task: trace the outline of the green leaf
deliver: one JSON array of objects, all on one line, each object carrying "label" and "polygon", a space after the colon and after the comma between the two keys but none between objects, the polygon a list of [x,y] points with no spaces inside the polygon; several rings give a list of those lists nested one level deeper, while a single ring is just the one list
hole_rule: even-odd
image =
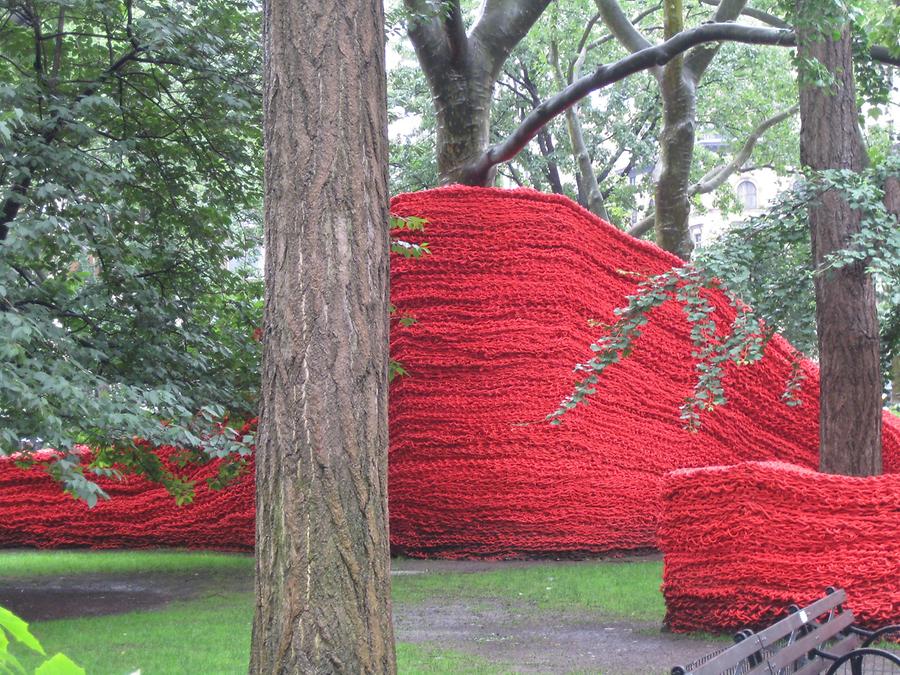
[{"label": "green leaf", "polygon": [[32,635],[28,629],[28,623],[23,620],[5,608],[0,607],[0,627],[10,634],[17,641],[32,650],[40,654],[45,655],[45,651],[39,641]]},{"label": "green leaf", "polygon": [[35,675],[86,675],[86,671],[75,663],[68,657],[61,653],[56,653],[55,655],[38,666],[35,670]]}]

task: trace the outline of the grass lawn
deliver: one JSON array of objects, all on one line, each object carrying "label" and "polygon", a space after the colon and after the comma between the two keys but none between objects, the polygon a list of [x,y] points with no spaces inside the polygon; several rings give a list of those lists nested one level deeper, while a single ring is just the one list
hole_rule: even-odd
[{"label": "grass lawn", "polygon": [[494,597],[535,603],[541,609],[581,609],[624,619],[654,621],[662,621],[666,609],[660,589],[662,578],[662,561],[633,561],[627,562],[597,561],[591,562],[535,565],[521,568],[509,567],[495,571],[468,574],[452,573],[436,573],[417,575],[405,575],[392,578],[394,602],[421,602],[426,599],[440,596],[463,597]]},{"label": "grass lawn", "polygon": [[0,551],[0,578],[17,577],[59,576],[85,574],[117,574],[159,572],[192,572],[196,571],[253,574],[254,563],[250,555],[186,551],[140,550],[124,551],[50,551],[19,550],[13,551]]},{"label": "grass lawn", "polygon": [[[211,674],[245,673],[249,652],[253,606],[252,594],[211,590],[196,599],[171,603],[162,608],[119,615],[37,622],[31,628],[50,654],[61,650],[93,675],[120,675],[140,669],[143,675]],[[394,603],[418,603],[439,597],[503,598],[533,604],[537,609],[580,608],[610,616],[642,620],[661,620],[664,609],[659,587],[662,565],[659,561],[550,564],[475,573],[436,573],[393,576]],[[199,572],[205,577],[219,578],[223,575],[253,576],[253,560],[249,556],[202,553],[145,551],[121,552],[0,552],[0,579],[11,585],[18,579],[55,575],[187,572]],[[469,654],[443,649],[438,645],[400,643],[396,646],[400,673],[501,673],[510,671]]]}]

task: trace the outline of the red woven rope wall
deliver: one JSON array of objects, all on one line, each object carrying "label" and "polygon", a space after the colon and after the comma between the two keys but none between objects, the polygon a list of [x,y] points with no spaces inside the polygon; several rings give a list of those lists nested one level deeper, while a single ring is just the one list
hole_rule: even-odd
[{"label": "red woven rope wall", "polygon": [[663,590],[667,607],[666,624],[674,631],[732,631],[747,627],[759,628],[782,615],[790,603],[804,605],[821,596],[828,585],[845,588],[850,606],[864,624],[873,628],[900,622],[900,474],[863,478],[827,475],[783,463],[748,462],[733,466],[674,471],[665,482],[659,540],[665,561]]},{"label": "red woven rope wall", "polygon": [[[65,494],[47,473],[38,468],[22,469],[7,457],[0,468],[0,548],[15,547],[58,548],[70,547],[115,548],[179,547],[229,551],[248,551],[253,549],[254,535],[255,490],[252,466],[225,490],[210,490],[205,481],[216,476],[219,460],[204,466],[181,469],[166,461],[167,468],[189,479],[197,481],[195,500],[190,505],[178,506],[164,488],[132,475],[123,481],[101,478],[96,481],[111,497],[111,501],[100,501],[93,509]],[[155,450],[164,461],[177,451],[173,448],[164,447]]]},{"label": "red woven rope wall", "polygon": [[[402,313],[415,315],[417,324],[393,327],[391,349],[410,374],[391,384],[389,488],[393,550],[415,556],[506,557],[548,554],[584,554],[655,547],[661,480],[671,469],[734,463],[747,459],[780,459],[808,466],[816,465],[818,398],[817,372],[807,363],[801,407],[789,408],[779,400],[789,373],[789,346],[780,338],[772,342],[763,363],[731,373],[727,381],[728,405],[704,417],[703,429],[694,434],[682,430],[677,410],[694,382],[688,324],[676,305],[659,308],[631,358],[607,370],[592,404],[570,413],[559,428],[542,421],[572,389],[574,364],[590,356],[588,346],[597,333],[588,320],[610,321],[636,283],[633,273],[660,274],[679,260],[606,224],[565,198],[528,191],[454,187],[398,196],[391,202],[394,213],[430,220],[421,238],[431,243],[432,255],[416,260],[392,261],[392,300]],[[178,508],[163,490],[135,477],[123,484],[100,481],[114,499],[90,511],[63,495],[45,473],[22,471],[6,460],[0,469],[0,546],[188,546],[227,549],[250,548],[253,538],[251,475],[220,494],[201,486],[194,505]],[[884,433],[886,470],[900,471],[900,435],[896,423],[887,422]],[[732,318],[726,302],[717,300],[723,320]],[[196,469],[201,479],[212,475],[215,469]]]},{"label": "red woven rope wall", "polygon": [[[589,327],[588,320],[613,321],[613,311],[636,286],[635,272],[652,276],[680,262],[673,256],[616,230],[565,198],[532,191],[454,187],[397,196],[391,210],[399,215],[426,217],[429,222],[422,237],[434,253],[418,260],[392,262],[392,301],[402,312],[413,314],[418,323],[392,331],[392,353],[411,375],[396,380],[391,387],[389,485],[393,549],[409,555],[453,557],[583,553],[654,547],[662,477],[671,469],[777,459],[811,467],[817,465],[818,385],[816,369],[807,363],[801,407],[787,407],[780,399],[790,372],[790,346],[782,339],[773,340],[762,363],[732,372],[727,381],[728,405],[704,416],[702,430],[693,434],[682,429],[678,410],[694,383],[689,326],[680,308],[672,303],[658,310],[631,357],[605,371],[591,405],[569,413],[560,428],[540,422],[572,388],[574,364],[591,356],[588,347],[599,329]],[[885,426],[885,467],[891,472],[900,469],[898,424],[888,421]],[[724,299],[719,297],[720,317],[730,320],[733,316]]]}]

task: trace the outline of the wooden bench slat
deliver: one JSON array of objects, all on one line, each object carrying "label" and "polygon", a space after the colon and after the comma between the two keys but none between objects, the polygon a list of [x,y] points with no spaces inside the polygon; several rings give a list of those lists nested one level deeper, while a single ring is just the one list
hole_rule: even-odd
[{"label": "wooden bench slat", "polygon": [[[762,664],[749,671],[746,675],[768,675],[773,672],[779,672],[805,655],[812,649],[819,646],[852,623],[853,617],[848,611],[839,615],[791,644],[779,649]],[[767,645],[760,645],[761,650]]]},{"label": "wooden bench slat", "polygon": [[[762,663],[750,670],[747,675],[767,675],[791,664],[809,651],[835,636],[853,622],[853,614],[848,611],[833,615],[821,625],[814,622],[820,616],[831,613],[846,601],[846,593],[841,589],[824,596],[798,611],[792,613],[761,631],[738,643],[687,672],[691,675],[719,675],[723,672],[738,665],[752,655],[760,652],[763,656]],[[814,625],[815,629],[792,644],[781,648],[771,647],[808,624]],[[821,672],[828,667],[826,660],[818,670],[808,670],[809,674]],[[843,648],[851,643],[845,638],[835,645]],[[854,647],[847,646],[847,650],[835,655],[842,655]]]}]

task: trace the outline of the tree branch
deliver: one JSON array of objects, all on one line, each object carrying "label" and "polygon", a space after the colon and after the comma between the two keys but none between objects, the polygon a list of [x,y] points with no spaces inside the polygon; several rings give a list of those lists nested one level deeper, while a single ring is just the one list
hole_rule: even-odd
[{"label": "tree branch", "polygon": [[506,59],[514,48],[524,37],[552,0],[484,0],[482,16],[472,30],[470,39],[489,59],[489,71],[495,79]]},{"label": "tree branch", "polygon": [[[568,133],[578,169],[580,191],[585,199],[584,205],[593,213],[604,220],[609,221],[609,214],[605,207],[593,167],[592,159],[583,136],[583,131],[578,114],[577,105],[571,105],[565,112]],[[555,40],[550,43],[550,61],[558,86],[562,89],[567,85],[559,63],[558,46]],[[578,56],[570,65],[569,85],[577,74],[586,52],[583,47]],[[587,38],[587,31],[583,36],[581,43],[583,45]]]},{"label": "tree branch", "polygon": [[[745,6],[741,14],[755,19],[774,28],[787,29],[791,28],[790,24],[786,21],[768,12],[751,7]],[[875,45],[870,48],[870,57],[876,61],[888,65],[896,66],[900,67],[900,57],[893,56],[888,47],[881,45]],[[699,0],[704,4],[718,7],[722,0]]]},{"label": "tree branch", "polygon": [[652,230],[655,222],[655,212],[651,210],[647,216],[626,231],[631,236],[638,238],[642,236],[651,230]]},{"label": "tree branch", "polygon": [[887,47],[880,45],[875,45],[870,48],[870,55],[873,60],[887,65],[891,65],[896,67],[900,67],[900,57],[894,56]]},{"label": "tree branch", "polygon": [[468,42],[460,4],[460,0],[450,0],[447,14],[444,23],[446,33],[448,41],[451,58],[456,64],[462,64],[467,56],[468,50]]},{"label": "tree branch", "polygon": [[[695,83],[699,82],[710,63],[720,48],[721,43],[698,46],[685,56],[684,67]],[[740,15],[748,0],[721,0],[711,21],[718,23],[735,21]]]},{"label": "tree branch", "polygon": [[633,23],[625,14],[617,0],[596,0],[596,4],[606,26],[619,42],[632,53],[652,47],[652,43],[639,32]]},{"label": "tree branch", "polygon": [[740,169],[749,159],[756,144],[766,131],[796,114],[799,109],[797,104],[788,109],[782,111],[763,121],[752,131],[741,148],[728,163],[723,166],[715,168],[702,177],[698,182],[691,185],[688,191],[689,195],[708,193],[716,189],[724,183],[728,177]]},{"label": "tree branch", "polygon": [[653,67],[663,65],[693,47],[707,42],[730,41],[752,44],[792,46],[797,42],[794,32],[726,23],[722,24],[706,24],[680,33],[659,45],[639,51],[611,64],[601,66],[591,74],[579,79],[555,96],[545,101],[533,111],[505,141],[492,146],[476,161],[466,168],[467,184],[477,185],[484,184],[492,168],[502,162],[509,161],[535,136],[542,126],[592,92],[619,81],[631,75]]},{"label": "tree branch", "polygon": [[[746,5],[742,10],[740,14],[750,17],[775,28],[790,29],[791,27],[789,23],[772,14]],[[716,7],[720,6],[721,0],[699,0],[704,4]]]},{"label": "tree branch", "polygon": [[423,70],[427,74],[441,71],[447,67],[450,57],[448,41],[441,18],[440,8],[435,8],[430,0],[404,0],[404,4],[410,16],[408,22],[407,31]]},{"label": "tree branch", "polygon": [[[702,178],[688,188],[688,195],[703,194],[711,192],[720,186],[734,173],[740,170],[750,157],[757,142],[767,130],[789,118],[798,111],[800,106],[796,105],[788,109],[776,114],[760,123],[751,133],[738,153],[726,164],[710,171]],[[653,228],[655,221],[655,212],[651,210],[644,218],[629,229],[627,233],[635,237],[641,237]]]}]

